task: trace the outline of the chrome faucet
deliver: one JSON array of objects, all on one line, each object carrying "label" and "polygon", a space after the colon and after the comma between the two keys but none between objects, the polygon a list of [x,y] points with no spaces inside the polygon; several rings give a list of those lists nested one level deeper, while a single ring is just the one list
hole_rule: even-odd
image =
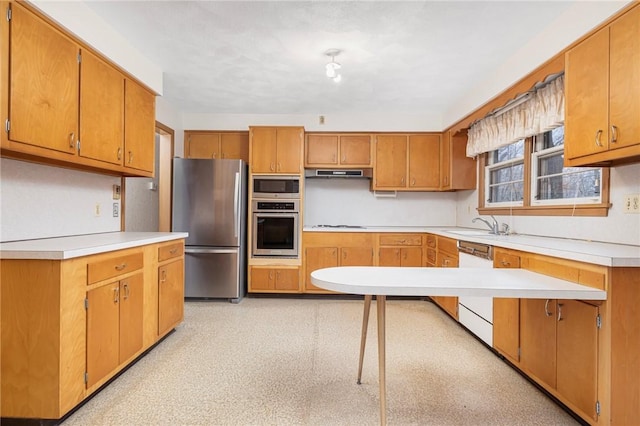
[{"label": "chrome faucet", "polygon": [[490,216],[493,222],[493,224],[489,223],[489,221],[479,217],[472,219],[472,223],[474,223],[477,221],[481,221],[486,224],[489,228],[491,234],[499,235],[499,224],[498,222],[492,214],[491,216]]}]

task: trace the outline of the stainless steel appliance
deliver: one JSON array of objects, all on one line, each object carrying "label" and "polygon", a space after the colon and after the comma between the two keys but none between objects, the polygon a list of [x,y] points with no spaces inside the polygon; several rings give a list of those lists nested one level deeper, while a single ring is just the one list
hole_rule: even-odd
[{"label": "stainless steel appliance", "polygon": [[173,164],[173,192],[172,231],[189,232],[185,249],[185,298],[225,298],[238,303],[246,294],[246,233],[247,165],[241,160],[186,159],[175,158]]},{"label": "stainless steel appliance", "polygon": [[285,200],[253,200],[252,207],[253,222],[252,231],[253,235],[252,242],[252,257],[282,257],[297,258],[299,254],[299,200],[295,199]]},{"label": "stainless steel appliance", "polygon": [[[492,328],[493,318],[493,297],[486,297],[460,296],[458,300],[459,304],[459,319],[460,323],[490,346],[493,344],[492,340],[493,332]],[[493,268],[493,247],[488,245],[478,243],[463,241],[458,241],[459,259],[459,267]]]},{"label": "stainless steel appliance", "polygon": [[266,176],[253,175],[253,198],[256,199],[260,198],[277,199],[300,199],[300,180],[299,176],[282,176],[264,175]]}]

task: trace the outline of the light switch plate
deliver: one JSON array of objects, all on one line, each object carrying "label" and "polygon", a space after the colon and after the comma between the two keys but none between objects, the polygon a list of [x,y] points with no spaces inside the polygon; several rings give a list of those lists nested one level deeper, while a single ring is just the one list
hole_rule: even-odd
[{"label": "light switch plate", "polygon": [[119,200],[121,197],[121,186],[116,184],[114,184],[113,187],[113,200]]},{"label": "light switch plate", "polygon": [[624,200],[623,209],[624,213],[640,214],[640,194],[627,194]]}]

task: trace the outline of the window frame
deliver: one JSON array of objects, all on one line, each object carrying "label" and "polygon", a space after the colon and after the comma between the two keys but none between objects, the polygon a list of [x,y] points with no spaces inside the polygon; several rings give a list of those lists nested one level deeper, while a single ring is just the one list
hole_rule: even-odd
[{"label": "window frame", "polygon": [[606,217],[611,206],[609,200],[610,176],[609,167],[602,167],[601,180],[601,202],[596,204],[587,204],[575,202],[565,203],[546,203],[542,204],[532,203],[532,194],[533,166],[532,162],[535,137],[529,137],[525,139],[524,160],[524,181],[522,205],[511,205],[505,206],[487,205],[485,194],[486,190],[488,159],[489,153],[484,153],[478,156],[478,213],[484,215],[509,215],[532,216],[583,216]]}]

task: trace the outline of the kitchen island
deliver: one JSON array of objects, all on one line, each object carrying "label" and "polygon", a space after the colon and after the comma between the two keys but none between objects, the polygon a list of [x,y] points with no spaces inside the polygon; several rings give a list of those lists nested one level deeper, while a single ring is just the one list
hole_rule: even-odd
[{"label": "kitchen island", "polygon": [[116,232],[4,243],[0,244],[1,268],[1,341],[2,357],[1,418],[59,420],[171,332],[183,320],[184,298],[184,241],[187,233],[139,233]]}]

